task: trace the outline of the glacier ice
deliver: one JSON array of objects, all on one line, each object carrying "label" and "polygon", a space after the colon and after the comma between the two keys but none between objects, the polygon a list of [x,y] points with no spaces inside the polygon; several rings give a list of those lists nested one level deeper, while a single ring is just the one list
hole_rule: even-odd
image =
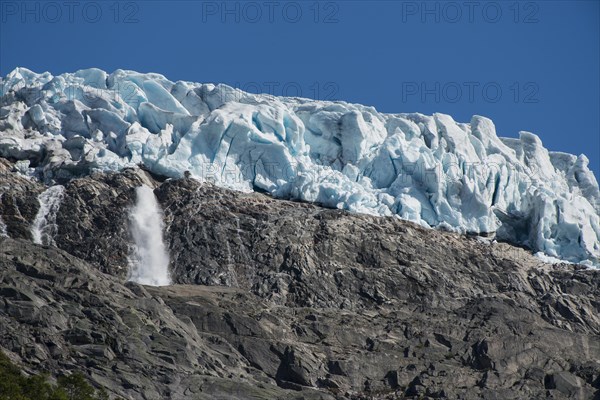
[{"label": "glacier ice", "polygon": [[187,172],[197,179],[237,190],[267,192],[276,197],[314,202],[355,212],[404,218],[428,226],[469,233],[495,233],[498,238],[528,246],[535,252],[568,261],[600,265],[600,191],[586,157],[548,151],[536,135],[522,131],[518,139],[497,137],[493,121],[477,115],[468,123],[457,123],[449,115],[437,114],[430,116],[415,113],[383,114],[371,107],[355,104],[251,94],[223,85],[170,81],[162,75],[119,70],[110,74],[95,68],[54,76],[49,73],[38,74],[19,67],[1,80],[0,135],[0,155],[15,160],[28,160],[38,176],[50,183],[60,183],[95,170],[112,171],[138,165],[168,177],[181,177]]}]

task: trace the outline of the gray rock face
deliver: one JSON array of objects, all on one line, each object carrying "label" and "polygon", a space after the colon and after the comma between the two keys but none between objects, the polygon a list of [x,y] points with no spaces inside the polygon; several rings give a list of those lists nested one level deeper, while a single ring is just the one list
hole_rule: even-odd
[{"label": "gray rock face", "polygon": [[[244,194],[197,183],[190,179],[160,181],[140,170],[82,178],[65,183],[65,196],[57,217],[56,248],[33,245],[25,232],[37,209],[35,198],[44,188],[33,181],[21,181],[4,161],[1,213],[11,237],[0,242],[0,347],[29,371],[47,371],[56,374],[75,369],[85,371],[94,383],[129,399],[383,399],[422,398],[477,399],[569,398],[582,399],[600,397],[600,272],[575,266],[543,264],[522,249],[503,243],[492,243],[447,232],[428,230],[397,219],[357,215],[307,204],[276,200],[260,194]],[[152,187],[163,209],[166,226],[165,240],[171,256],[171,271],[176,284],[168,287],[147,287],[124,282],[131,242],[126,214],[134,202],[134,188],[144,183]]]},{"label": "gray rock face", "polygon": [[65,195],[57,217],[58,233],[55,239],[58,246],[72,254],[98,266],[102,271],[116,276],[126,277],[128,266],[128,257],[131,252],[132,241],[130,236],[128,214],[135,201],[135,188],[143,184],[153,187],[156,183],[141,170],[125,170],[122,174],[95,175],[90,179],[80,179],[71,181],[65,185]]},{"label": "gray rock face", "polygon": [[[307,388],[297,393],[279,388],[246,360],[226,341],[219,336],[195,327],[192,319],[165,303],[162,297],[167,298],[171,292],[167,288],[152,293],[139,285],[131,283],[123,284],[121,280],[102,273],[87,263],[58,249],[34,245],[24,240],[3,239],[0,243],[0,294],[3,300],[0,315],[0,344],[2,351],[22,362],[27,371],[48,371],[54,374],[77,370],[86,372],[95,384],[106,387],[115,394],[131,399],[246,398],[245,393],[256,394],[255,398],[297,398],[326,399],[332,397]],[[199,286],[175,288],[179,295],[188,296],[186,303],[198,308],[201,304],[194,305],[194,298],[210,303],[219,298],[232,298],[246,295],[227,288],[215,291]]]},{"label": "gray rock face", "polygon": [[19,238],[32,239],[30,228],[39,207],[37,197],[45,188],[35,180],[26,178],[18,174],[13,171],[13,165],[5,159],[0,158],[0,216],[6,225],[7,234],[14,238]]}]

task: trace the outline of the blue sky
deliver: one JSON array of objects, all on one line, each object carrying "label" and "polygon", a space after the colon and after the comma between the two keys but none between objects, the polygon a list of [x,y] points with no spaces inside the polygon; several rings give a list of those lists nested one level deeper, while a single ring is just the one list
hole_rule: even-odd
[{"label": "blue sky", "polygon": [[600,1],[458,1],[454,2],[420,1],[220,1],[26,2],[1,0],[0,5],[0,74],[4,76],[19,65],[38,72],[47,71],[57,74],[89,67],[98,67],[110,72],[118,68],[160,73],[172,80],[225,83],[253,92],[342,100],[372,105],[383,112],[447,112],[457,121],[468,122],[474,113],[493,118],[500,136],[516,137],[521,129],[537,133],[548,149],[588,155],[596,177],[600,176]]}]

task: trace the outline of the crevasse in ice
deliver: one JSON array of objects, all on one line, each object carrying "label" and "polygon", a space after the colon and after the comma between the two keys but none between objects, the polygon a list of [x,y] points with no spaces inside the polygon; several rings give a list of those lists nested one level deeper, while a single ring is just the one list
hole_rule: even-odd
[{"label": "crevasse in ice", "polygon": [[475,115],[469,123],[457,123],[449,115],[385,114],[363,105],[249,94],[225,85],[170,81],[161,75],[118,70],[111,74],[94,68],[56,76],[17,68],[1,80],[0,137],[0,156],[20,160],[19,167],[51,183],[59,183],[95,170],[116,170],[142,164],[153,173],[180,178],[187,170],[194,178],[228,188],[245,191],[260,190],[279,198],[296,199],[372,215],[397,216],[427,226],[474,233],[495,233],[497,237],[531,247],[533,251],[564,260],[599,265],[600,255],[600,191],[586,157],[548,151],[536,135],[521,131],[519,139],[499,138],[491,120]]}]

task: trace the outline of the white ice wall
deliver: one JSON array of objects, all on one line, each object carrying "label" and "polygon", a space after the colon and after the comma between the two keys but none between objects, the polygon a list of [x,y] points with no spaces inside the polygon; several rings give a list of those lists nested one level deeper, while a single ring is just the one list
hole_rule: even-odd
[{"label": "white ice wall", "polygon": [[57,76],[35,73],[19,67],[2,81],[3,92],[0,119],[0,155],[36,161],[38,174],[48,181],[65,179],[94,170],[115,170],[142,163],[154,173],[180,178],[188,170],[195,178],[238,190],[262,190],[282,198],[294,198],[363,213],[398,216],[428,226],[467,232],[494,232],[505,238],[569,261],[598,263],[600,258],[600,191],[586,157],[546,151],[537,135],[522,131],[519,139],[498,138],[491,120],[475,115],[468,124],[455,122],[449,115],[384,114],[363,105],[248,94],[224,85],[172,82],[160,75],[119,70],[111,74],[95,69]]}]

